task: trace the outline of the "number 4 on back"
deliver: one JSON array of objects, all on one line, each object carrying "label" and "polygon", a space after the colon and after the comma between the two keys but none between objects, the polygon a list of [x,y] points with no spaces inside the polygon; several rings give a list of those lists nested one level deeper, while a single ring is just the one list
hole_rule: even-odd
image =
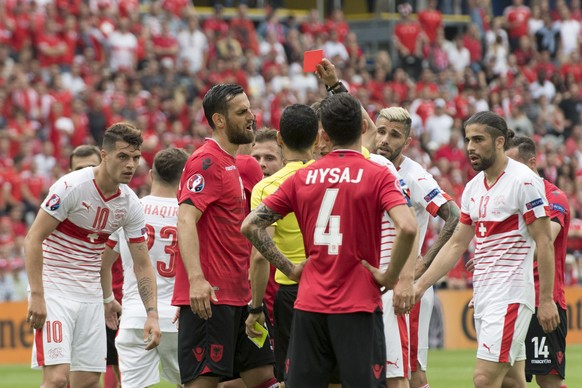
[{"label": "number 4 on back", "polygon": [[[328,255],[337,255],[342,242],[342,235],[340,232],[340,216],[331,215],[338,193],[339,189],[327,189],[324,196],[317,218],[314,234],[314,245],[328,245]],[[329,231],[326,233],[326,228]]]}]

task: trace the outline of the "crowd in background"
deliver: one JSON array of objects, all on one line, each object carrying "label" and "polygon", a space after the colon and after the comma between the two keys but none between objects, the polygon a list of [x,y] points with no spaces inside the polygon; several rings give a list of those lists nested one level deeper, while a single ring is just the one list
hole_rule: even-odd
[{"label": "crowd in background", "polygon": [[[302,69],[303,51],[321,48],[338,69],[345,85],[373,118],[382,107],[401,106],[411,111],[414,140],[406,154],[426,166],[442,187],[459,202],[466,182],[474,175],[463,149],[462,122],[477,111],[491,110],[505,117],[511,129],[536,139],[540,174],[563,189],[570,199],[573,218],[566,274],[566,286],[582,282],[582,15],[580,0],[532,1],[525,5],[519,0],[495,18],[489,0],[472,0],[461,3],[471,22],[457,29],[445,28],[440,9],[456,2],[427,0],[416,4],[400,3],[389,50],[373,53],[361,46],[339,8],[323,19],[315,9],[304,17],[282,16],[267,4],[259,21],[250,20],[246,4],[238,5],[235,17],[224,17],[224,8],[218,3],[209,17],[200,16],[188,0],[149,1],[141,6],[137,0],[5,0],[0,3],[0,267],[0,301],[24,299],[26,288],[21,242],[51,183],[68,171],[70,150],[81,144],[100,144],[103,131],[115,121],[132,121],[144,132],[143,161],[130,185],[142,196],[149,192],[147,174],[156,151],[169,146],[195,150],[211,134],[202,110],[201,99],[211,86],[218,83],[239,83],[247,92],[259,127],[277,127],[282,110],[292,102],[311,104],[327,94],[322,82]],[[461,260],[446,281],[453,288],[470,287],[471,279]],[[434,223],[425,244],[430,243],[441,226]]]}]

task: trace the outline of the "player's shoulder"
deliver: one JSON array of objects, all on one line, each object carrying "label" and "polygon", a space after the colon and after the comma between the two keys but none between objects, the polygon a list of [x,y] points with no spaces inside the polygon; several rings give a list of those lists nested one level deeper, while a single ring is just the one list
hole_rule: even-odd
[{"label": "player's shoulder", "polygon": [[544,184],[546,196],[549,203],[560,203],[568,205],[566,208],[569,209],[569,201],[567,195],[559,188],[554,184],[545,179],[543,179]]},{"label": "player's shoulder", "polygon": [[88,167],[83,169],[71,172],[58,179],[51,187],[51,191],[57,193],[63,198],[75,192],[84,190],[88,187],[94,188],[95,186],[93,183],[94,178],[93,167]]},{"label": "player's shoulder", "polygon": [[511,181],[516,183],[529,184],[541,184],[542,182],[541,178],[536,174],[526,165],[509,158],[508,164],[505,170],[505,174],[507,174],[511,177]]},{"label": "player's shoulder", "polygon": [[126,184],[120,184],[119,187],[121,197],[125,198],[129,201],[133,203],[140,203],[140,200],[138,196],[132,188],[131,188]]},{"label": "player's shoulder", "polygon": [[483,171],[481,171],[470,180],[465,186],[463,193],[470,191],[478,190],[479,188],[484,187],[485,177],[485,175]]}]

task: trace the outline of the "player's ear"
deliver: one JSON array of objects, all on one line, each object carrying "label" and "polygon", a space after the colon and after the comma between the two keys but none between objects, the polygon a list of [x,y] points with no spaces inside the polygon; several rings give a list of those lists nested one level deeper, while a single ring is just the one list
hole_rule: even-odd
[{"label": "player's ear", "polygon": [[148,173],[151,181],[153,182],[153,169],[150,169]]},{"label": "player's ear", "polygon": [[214,113],[212,116],[212,120],[214,124],[215,127],[221,127],[224,125],[225,119],[223,115],[219,113]]},{"label": "player's ear", "polygon": [[277,132],[277,144],[281,147],[282,147],[284,143],[282,139],[281,133],[279,132]]},{"label": "player's ear", "polygon": [[362,119],[362,135],[365,134],[368,129],[368,121],[366,119]]}]

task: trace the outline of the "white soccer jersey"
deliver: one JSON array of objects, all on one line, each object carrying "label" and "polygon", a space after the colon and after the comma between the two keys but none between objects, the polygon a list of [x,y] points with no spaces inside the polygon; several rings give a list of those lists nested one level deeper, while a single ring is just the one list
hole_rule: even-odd
[{"label": "white soccer jersey", "polygon": [[522,303],[534,312],[534,304],[533,259],[535,243],[526,226],[539,218],[550,215],[542,179],[523,164],[509,159],[506,169],[491,187],[487,185],[484,173],[480,173],[468,183],[462,196],[461,217],[459,222],[475,226],[475,268],[473,277],[475,317],[481,317],[486,307],[514,303]]},{"label": "white soccer jersey", "polygon": [[[166,198],[151,196],[147,196],[141,199],[143,207],[148,237],[147,242],[150,258],[153,267],[156,272],[157,286],[158,310],[160,329],[166,332],[177,332],[175,325],[171,323],[176,310],[171,304],[175,279],[175,264],[178,253],[177,228],[178,203],[176,198]],[[116,232],[110,237],[110,241],[122,241],[118,245],[116,250],[120,252],[123,264],[124,277],[122,311],[120,328],[129,329],[142,329],[146,318],[146,313],[138,289],[133,267],[133,262],[126,239],[122,232]]]},{"label": "white soccer jersey", "polygon": [[61,222],[43,243],[43,281],[45,292],[82,302],[101,302],[103,296],[100,280],[101,255],[110,234],[121,227],[132,241],[145,241],[145,224],[142,210],[137,195],[126,185],[120,185],[117,193],[107,199],[103,196],[94,179],[93,168],[89,167],[63,176],[51,188],[40,208]]},{"label": "white soccer jersey", "polygon": [[[396,237],[396,231],[392,220],[387,212],[384,212],[381,228],[382,232],[381,236],[380,259],[380,269],[385,270],[391,262],[391,252],[395,237]],[[409,195],[408,188],[404,179],[403,180],[396,168],[390,160],[378,154],[370,154],[370,160],[378,164],[386,167],[398,180],[403,190],[407,196]]]},{"label": "white soccer jersey", "polygon": [[440,207],[449,201],[451,197],[441,189],[431,174],[426,171],[420,164],[405,156],[398,171],[406,183],[408,188],[412,205],[414,208],[419,230],[419,254],[424,242],[429,221],[429,214],[435,218]]}]

